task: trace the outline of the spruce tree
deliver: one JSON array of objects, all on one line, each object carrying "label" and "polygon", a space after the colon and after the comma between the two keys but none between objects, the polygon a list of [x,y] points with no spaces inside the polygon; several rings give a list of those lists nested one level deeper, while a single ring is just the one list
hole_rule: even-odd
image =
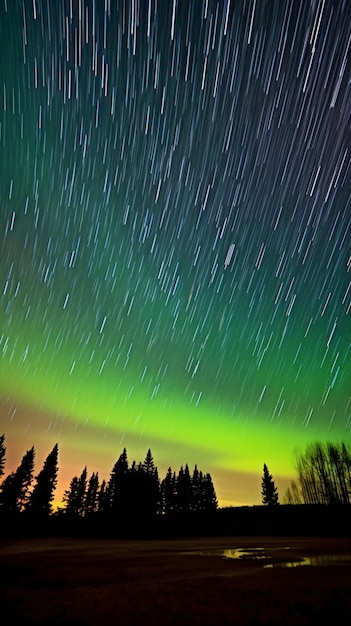
[{"label": "spruce tree", "polygon": [[0,478],[4,473],[4,469],[6,457],[5,456],[6,452],[5,441],[5,436],[4,434],[0,436]]},{"label": "spruce tree", "polygon": [[180,512],[188,512],[191,510],[192,502],[192,487],[190,474],[188,464],[186,464],[184,469],[182,465],[177,478],[177,483],[176,487],[177,491],[177,510]]},{"label": "spruce tree", "polygon": [[77,490],[77,501],[76,505],[77,507],[77,511],[79,515],[83,515],[84,511],[84,504],[86,491],[87,479],[87,468],[86,466],[83,470],[81,475],[78,481]]},{"label": "spruce tree", "polygon": [[215,490],[211,476],[208,472],[203,479],[203,504],[204,510],[208,512],[216,510],[218,506],[218,504]]},{"label": "spruce tree", "polygon": [[73,515],[77,515],[81,516],[84,512],[84,504],[86,488],[87,476],[87,469],[85,466],[79,479],[76,475],[71,481],[69,489],[65,491],[63,496],[63,500],[66,504],[65,510],[67,514]]},{"label": "spruce tree", "polygon": [[261,493],[262,497],[262,502],[264,505],[273,506],[278,504],[278,492],[274,482],[272,476],[269,472],[268,468],[266,464],[264,464],[263,468],[262,485],[262,489]]},{"label": "spruce tree", "polygon": [[146,474],[153,474],[155,469],[155,466],[153,458],[151,451],[151,449],[149,448],[146,455],[143,466],[143,468]]},{"label": "spruce tree", "polygon": [[192,511],[200,511],[202,508],[202,496],[201,489],[200,474],[196,464],[192,476]]},{"label": "spruce tree", "polygon": [[129,477],[127,451],[125,447],[112,469],[107,489],[108,493],[109,507],[113,513],[119,512],[121,514],[125,514],[127,507],[128,509],[129,491]]},{"label": "spruce tree", "polygon": [[87,490],[85,495],[84,504],[84,516],[95,512],[97,508],[97,503],[99,483],[98,473],[92,473],[92,474],[89,480]]},{"label": "spruce tree", "polygon": [[172,473],[171,467],[169,467],[166,475],[161,484],[162,498],[162,509],[163,513],[167,514],[176,513],[176,477],[175,473]]},{"label": "spruce tree", "polygon": [[160,504],[160,485],[158,475],[158,471],[154,463],[153,456],[149,447],[143,465],[144,475],[143,482],[145,486],[144,504],[144,511],[147,516],[153,516],[159,512]]},{"label": "spruce tree", "polygon": [[99,513],[106,513],[107,510],[108,512],[109,507],[108,498],[108,494],[106,481],[103,479],[98,492],[97,497],[97,509]]},{"label": "spruce tree", "polygon": [[66,513],[70,515],[73,514],[77,514],[77,509],[76,505],[77,501],[77,495],[78,483],[79,481],[77,476],[74,476],[70,482],[69,488],[64,492],[63,497],[63,502],[65,505],[64,509]]},{"label": "spruce tree", "polygon": [[49,516],[52,512],[52,503],[57,482],[58,464],[58,444],[55,445],[47,457],[45,461],[42,469],[36,478],[36,483],[28,501],[27,510],[33,514],[43,516]]},{"label": "spruce tree", "polygon": [[147,522],[158,513],[160,505],[160,488],[157,469],[154,463],[150,448],[147,452],[144,462],[139,463],[137,467],[134,462],[130,471],[128,479],[129,491],[129,496],[126,502],[126,506],[124,514],[128,517],[143,523]]},{"label": "spruce tree", "polygon": [[0,505],[2,510],[7,513],[18,513],[22,511],[27,501],[29,488],[31,484],[33,476],[35,451],[34,446],[25,453],[20,464],[15,472],[12,472],[4,481],[1,486],[0,499]]}]

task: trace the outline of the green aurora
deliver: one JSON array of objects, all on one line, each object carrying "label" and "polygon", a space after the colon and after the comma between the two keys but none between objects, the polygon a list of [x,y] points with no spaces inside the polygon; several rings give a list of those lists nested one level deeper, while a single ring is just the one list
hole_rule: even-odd
[{"label": "green aurora", "polygon": [[1,70],[2,98],[0,126],[0,261],[0,431],[6,434],[8,472],[17,465],[26,449],[35,444],[37,468],[56,441],[61,455],[58,495],[85,465],[105,479],[125,445],[130,459],[141,460],[150,446],[161,475],[186,463],[211,472],[220,504],[260,504],[260,476],[266,462],[282,495],[295,473],[294,454],[312,440],[351,440],[351,269],[350,66],[350,7],[296,2],[231,3],[195,2],[138,3],[138,19],[130,2],[2,2],[0,9],[1,47],[9,61]]}]

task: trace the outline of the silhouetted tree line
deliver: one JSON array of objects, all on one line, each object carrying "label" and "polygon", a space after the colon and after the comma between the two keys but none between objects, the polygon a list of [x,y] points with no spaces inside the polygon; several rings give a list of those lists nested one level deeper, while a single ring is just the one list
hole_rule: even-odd
[{"label": "silhouetted tree line", "polygon": [[191,475],[188,466],[181,467],[177,475],[169,468],[164,479],[160,481],[157,469],[150,448],[147,452],[144,462],[133,461],[129,466],[126,447],[121,454],[113,466],[108,483],[104,479],[100,485],[97,473],[93,473],[88,480],[86,466],[79,477],[75,476],[71,481],[69,488],[65,491],[63,499],[65,505],[61,513],[83,517],[93,513],[109,514],[120,518],[153,517],[160,514],[174,514],[201,511],[207,512],[215,510],[218,506],[215,490],[210,474],[204,474],[195,467]]},{"label": "silhouetted tree line", "polygon": [[298,453],[296,457],[297,479],[292,481],[284,497],[284,502],[288,504],[303,504],[351,505],[351,447],[343,442],[339,444],[330,442],[324,443],[316,442],[308,445],[304,453]]},{"label": "silhouetted tree line", "polygon": [[[169,468],[164,479],[160,481],[150,448],[147,452],[144,462],[137,463],[133,461],[129,466],[126,447],[113,466],[108,482],[102,480],[100,484],[98,473],[93,472],[89,478],[86,466],[79,477],[73,477],[68,488],[63,495],[63,505],[55,514],[71,518],[90,518],[95,514],[101,514],[112,519],[150,519],[162,514],[167,515],[194,512],[210,512],[216,510],[218,505],[214,486],[210,474],[204,474],[195,466],[191,475],[188,465],[182,466],[177,474]],[[58,444],[56,444],[45,460],[42,469],[36,477],[33,487],[35,451],[34,446],[25,453],[19,466],[4,479],[0,487],[0,513],[7,515],[25,514],[27,516],[46,518],[53,515],[52,503],[57,482],[58,468]],[[4,434],[0,438],[0,478],[4,473],[6,448]]]},{"label": "silhouetted tree line", "polygon": [[[9,474],[3,481],[0,487],[0,512],[9,515],[14,515],[25,512],[29,515],[45,517],[52,513],[52,503],[57,482],[58,464],[58,445],[56,444],[45,460],[42,469],[36,477],[34,487],[30,490],[33,481],[35,452],[34,446],[26,451],[17,469]],[[0,436],[0,476],[4,475],[4,467],[6,450],[5,443],[5,435]]]},{"label": "silhouetted tree line", "polygon": [[[260,534],[337,532],[346,534],[350,533],[351,503],[351,447],[345,444],[315,443],[309,445],[304,452],[297,454],[297,478],[291,484],[284,497],[285,508],[278,506],[278,494],[273,478],[265,463],[262,478],[262,507],[230,507],[218,510],[216,494],[210,474],[204,474],[195,466],[191,474],[187,464],[176,473],[170,467],[161,481],[150,448],[143,462],[129,464],[125,447],[113,466],[108,480],[100,481],[97,471],[88,476],[86,466],[80,476],[73,477],[63,497],[63,506],[54,513],[53,504],[58,472],[58,445],[56,444],[46,458],[39,473],[34,477],[35,447],[26,451],[17,469],[4,478],[0,485],[0,525],[4,532],[11,533],[94,533],[111,536],[150,537],[210,534]],[[6,449],[4,434],[0,438],[0,480],[4,475]]]}]

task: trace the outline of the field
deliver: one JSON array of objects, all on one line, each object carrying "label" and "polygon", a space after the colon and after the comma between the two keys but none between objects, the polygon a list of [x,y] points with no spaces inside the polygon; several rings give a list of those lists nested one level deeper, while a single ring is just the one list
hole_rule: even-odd
[{"label": "field", "polygon": [[[351,543],[349,539],[245,537],[153,541],[132,541],[85,539],[27,539],[0,543],[0,564],[3,577],[0,594],[2,625],[66,624],[70,626],[131,625],[176,625],[319,624],[351,624]],[[228,556],[241,558],[226,558],[223,553],[226,549]]]}]

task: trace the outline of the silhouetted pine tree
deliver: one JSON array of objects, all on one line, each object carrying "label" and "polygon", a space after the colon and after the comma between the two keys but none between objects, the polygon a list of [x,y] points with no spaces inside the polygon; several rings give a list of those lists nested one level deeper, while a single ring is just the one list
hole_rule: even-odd
[{"label": "silhouetted pine tree", "polygon": [[169,467],[166,476],[161,483],[162,499],[162,512],[166,514],[173,513],[204,511],[208,512],[217,508],[218,504],[215,489],[210,474],[203,475],[202,471],[199,471],[196,464],[191,478],[190,475],[188,465],[181,467],[177,477]]},{"label": "silhouetted pine tree", "polygon": [[47,457],[45,461],[42,469],[36,478],[36,483],[29,497],[26,509],[33,514],[43,516],[49,516],[52,512],[52,502],[54,498],[54,492],[57,483],[58,463],[58,444],[55,445]]},{"label": "silhouetted pine tree", "polygon": [[128,461],[126,448],[124,448],[120,456],[114,465],[110,475],[107,491],[108,492],[109,508],[113,514],[125,515],[128,509],[128,503],[130,499],[129,491]]},{"label": "silhouetted pine tree", "polygon": [[218,506],[218,503],[215,490],[211,476],[208,472],[204,477],[202,482],[203,488],[202,486],[203,500],[203,510],[208,512],[216,510]]},{"label": "silhouetted pine tree", "polygon": [[132,464],[127,474],[125,474],[123,479],[124,483],[124,490],[125,494],[123,502],[123,509],[121,509],[121,513],[124,518],[135,519],[140,513],[140,508],[141,508],[144,496],[144,489],[143,478],[144,470],[141,462],[137,465],[135,460],[133,460]]},{"label": "silhouetted pine tree", "polygon": [[268,468],[265,463],[263,467],[262,486],[262,503],[269,506],[278,505],[278,492],[274,482],[272,476],[269,472]]},{"label": "silhouetted pine tree", "polygon": [[191,479],[188,464],[186,464],[185,468],[181,467],[177,479],[177,483],[176,487],[177,493],[177,511],[182,513],[183,512],[187,512],[191,510],[192,502],[192,490]]},{"label": "silhouetted pine tree", "polygon": [[149,448],[146,455],[143,465],[143,469],[146,474],[153,475],[155,471],[155,466],[153,458],[151,451],[151,449]]},{"label": "silhouetted pine tree", "polygon": [[159,476],[157,467],[155,467],[155,469],[153,477],[154,482],[153,485],[153,493],[154,495],[153,500],[153,504],[154,510],[151,514],[160,514],[162,510],[162,504],[161,489]]},{"label": "silhouetted pine tree", "polygon": [[87,515],[96,512],[98,505],[98,496],[99,482],[98,473],[93,472],[89,480],[84,500],[84,515]]},{"label": "silhouetted pine tree", "polygon": [[[200,482],[200,474],[196,464],[193,471],[191,483],[192,483],[192,511],[201,511],[203,508],[202,485],[202,480]],[[201,478],[202,479],[202,475]]]},{"label": "silhouetted pine tree", "polygon": [[151,451],[149,448],[144,461],[140,469],[139,478],[140,482],[139,499],[140,506],[139,507],[140,512],[143,516],[150,517],[154,516],[160,511],[160,488],[157,468],[155,466]]},{"label": "silhouetted pine tree", "polygon": [[77,514],[77,506],[76,508],[77,496],[78,484],[79,480],[77,476],[74,476],[70,482],[69,488],[65,491],[63,495],[64,511],[68,514]]},{"label": "silhouetted pine tree", "polygon": [[79,479],[76,475],[71,481],[69,489],[65,491],[63,497],[63,501],[66,505],[65,508],[65,512],[70,515],[77,515],[81,516],[84,511],[84,501],[86,488],[87,474],[87,469],[85,466]]},{"label": "silhouetted pine tree", "polygon": [[0,499],[0,505],[3,512],[10,513],[18,513],[22,511],[27,501],[28,493],[33,477],[35,452],[34,446],[26,452],[22,459],[21,463],[15,472],[12,472],[3,482],[1,486]]},{"label": "silhouetted pine tree", "polygon": [[78,482],[77,491],[77,511],[79,515],[83,515],[84,511],[84,506],[86,490],[87,482],[87,468],[86,466],[83,470]]},{"label": "silhouetted pine tree", "polygon": [[171,468],[169,467],[166,475],[161,484],[162,502],[162,512],[166,514],[176,513],[176,475],[174,471],[173,474]]},{"label": "silhouetted pine tree", "polygon": [[198,488],[199,492],[198,497],[198,503],[199,509],[200,511],[204,511],[206,507],[205,495],[204,480],[204,476],[202,471],[200,469],[198,477]]},{"label": "silhouetted pine tree", "polygon": [[5,456],[6,452],[5,441],[5,436],[4,434],[0,436],[0,478],[4,473],[4,469],[6,457]]},{"label": "silhouetted pine tree", "polygon": [[105,480],[103,480],[100,486],[97,496],[97,509],[99,513],[106,513],[109,509],[109,503],[108,496],[107,485]]}]

